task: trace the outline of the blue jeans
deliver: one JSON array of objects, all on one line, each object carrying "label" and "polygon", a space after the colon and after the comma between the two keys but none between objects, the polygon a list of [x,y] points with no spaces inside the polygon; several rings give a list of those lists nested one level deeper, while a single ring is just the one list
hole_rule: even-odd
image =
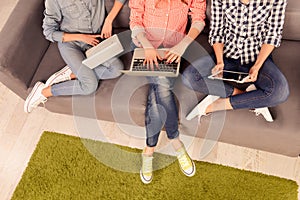
[{"label": "blue jeans", "polygon": [[[166,132],[169,139],[174,139],[179,136],[178,125],[178,109],[176,104],[174,95],[172,90],[173,90],[176,78],[166,77],[147,77],[149,84],[149,88],[146,109],[145,113],[146,139],[146,145],[149,147],[156,147],[160,133],[162,128],[165,127]],[[137,47],[132,41],[131,46],[132,51]]]},{"label": "blue jeans", "polygon": [[173,139],[179,137],[178,124],[178,111],[173,92],[172,92],[176,78],[164,77],[147,77],[149,82],[149,88],[148,97],[145,115],[145,121],[147,140],[146,138],[146,143],[148,147],[153,147],[157,145],[158,139],[162,128],[165,127],[166,132],[169,139]]},{"label": "blue jeans", "polygon": [[[228,82],[208,79],[208,77],[211,73],[211,70],[215,65],[214,59],[208,55],[197,60],[188,67],[183,73],[183,83],[192,90],[207,94],[215,95],[224,98],[230,98],[230,102],[234,110],[235,109],[241,109],[246,108],[251,109],[265,107],[272,107],[286,101],[289,95],[289,87],[286,79],[275,64],[270,55],[266,60],[260,70],[257,79],[254,83],[257,89],[256,90],[232,96],[234,86]],[[239,59],[225,58],[224,59],[224,69],[228,70],[244,72],[249,72],[250,69],[255,63],[244,64],[242,65]]]},{"label": "blue jeans", "polygon": [[81,42],[67,42],[65,43],[57,43],[62,57],[67,64],[71,69],[74,74],[76,75],[77,79],[64,82],[56,84],[51,87],[51,91],[54,96],[67,95],[88,95],[94,93],[98,87],[99,80],[116,78],[122,74],[119,70],[123,69],[123,63],[117,58],[113,58],[93,69],[89,68],[81,63],[86,58],[85,51],[91,46]]}]

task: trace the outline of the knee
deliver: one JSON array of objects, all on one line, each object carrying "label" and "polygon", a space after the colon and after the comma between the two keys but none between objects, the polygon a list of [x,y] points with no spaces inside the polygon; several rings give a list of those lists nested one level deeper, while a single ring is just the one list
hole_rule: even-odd
[{"label": "knee", "polygon": [[182,75],[182,81],[185,86],[191,89],[192,89],[190,81],[194,75],[194,70],[192,66],[187,67],[183,72]]},{"label": "knee", "polygon": [[172,87],[168,86],[166,86],[156,85],[155,90],[155,95],[156,97],[154,98],[158,98],[162,101],[166,99],[169,99],[172,94]]},{"label": "knee", "polygon": [[83,95],[88,95],[92,94],[97,90],[98,86],[98,82],[95,78],[95,80],[91,79],[92,80],[84,81],[83,81],[80,83],[81,85]]},{"label": "knee", "polygon": [[284,102],[288,99],[290,92],[288,84],[285,78],[284,80],[279,83],[278,82],[278,86],[276,92],[277,93],[276,97],[277,101],[276,103],[279,104]]},{"label": "knee", "polygon": [[117,78],[118,77],[123,73],[120,71],[124,69],[124,65],[122,61],[120,59],[116,59],[113,63],[112,61],[111,70],[112,68],[112,74],[113,78]]},{"label": "knee", "polygon": [[123,66],[122,68],[118,66],[115,68],[113,68],[111,76],[111,78],[116,78],[122,75],[122,73],[123,72],[119,71],[123,69]]},{"label": "knee", "polygon": [[205,81],[203,80],[202,76],[197,69],[192,66],[189,66],[189,67],[185,69],[182,75],[182,81],[184,85],[190,89],[195,90],[196,90],[196,88],[206,87]]},{"label": "knee", "polygon": [[273,106],[280,104],[284,102],[288,99],[290,92],[287,80],[284,77],[283,79],[274,83],[274,90],[269,94],[270,104]]},{"label": "knee", "polygon": [[123,73],[120,71],[124,69],[124,65],[122,61],[121,60],[117,58],[114,58],[104,63],[103,65],[107,67],[110,73],[110,77],[108,78],[116,78],[118,77]]}]

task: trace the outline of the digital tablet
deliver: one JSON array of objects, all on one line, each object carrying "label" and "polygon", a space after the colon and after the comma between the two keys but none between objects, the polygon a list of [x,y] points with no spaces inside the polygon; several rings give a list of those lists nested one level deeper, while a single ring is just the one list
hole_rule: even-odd
[{"label": "digital tablet", "polygon": [[249,74],[248,73],[232,71],[224,70],[223,70],[209,76],[208,78],[213,79],[228,81],[231,81],[239,83],[243,83],[249,78]]}]

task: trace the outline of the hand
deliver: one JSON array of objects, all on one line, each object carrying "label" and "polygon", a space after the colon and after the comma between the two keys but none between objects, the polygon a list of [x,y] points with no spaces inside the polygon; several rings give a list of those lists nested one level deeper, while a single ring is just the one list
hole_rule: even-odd
[{"label": "hand", "polygon": [[260,67],[260,66],[255,65],[251,67],[249,71],[249,76],[247,80],[244,81],[246,82],[255,82],[257,79]]},{"label": "hand", "polygon": [[87,34],[78,34],[78,38],[77,40],[84,42],[93,46],[95,46],[100,42],[97,38],[102,36],[98,34],[97,35]]},{"label": "hand", "polygon": [[165,57],[166,58],[168,63],[174,62],[174,61],[178,63],[180,60],[181,56],[182,56],[189,45],[193,40],[189,37],[187,36],[183,38],[181,42],[180,42],[176,45],[171,48],[170,49],[167,53]]},{"label": "hand", "polygon": [[223,62],[221,63],[217,63],[214,68],[212,68],[211,72],[212,74],[216,74],[218,72],[223,70],[224,68],[224,63]]},{"label": "hand", "polygon": [[172,49],[170,49],[166,54],[164,58],[165,59],[166,59],[168,63],[171,63],[175,61],[176,63],[180,62],[181,56],[180,54]]},{"label": "hand", "polygon": [[162,60],[161,56],[157,53],[156,49],[152,48],[146,48],[145,50],[144,48],[145,54],[145,58],[144,65],[146,65],[149,70],[149,66],[151,70],[154,70],[154,63],[158,69],[159,67],[158,63],[158,59],[161,60]]},{"label": "hand", "polygon": [[186,48],[184,48],[180,43],[171,48],[169,50],[165,56],[165,59],[167,59],[167,62],[170,63],[174,62],[174,61],[178,63],[179,61],[180,63],[180,59],[183,54],[184,53]]},{"label": "hand", "polygon": [[111,37],[112,33],[112,21],[107,18],[106,19],[103,26],[101,33],[101,38],[107,38]]}]

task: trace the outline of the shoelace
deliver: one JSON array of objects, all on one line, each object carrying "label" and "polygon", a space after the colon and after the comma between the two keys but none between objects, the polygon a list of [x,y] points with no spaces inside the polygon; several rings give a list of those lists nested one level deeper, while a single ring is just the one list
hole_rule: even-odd
[{"label": "shoelace", "polygon": [[148,158],[142,158],[144,159],[143,162],[143,173],[146,174],[153,172],[152,171],[152,158],[150,157]]},{"label": "shoelace", "polygon": [[67,80],[71,80],[71,78],[69,74],[70,73],[64,72],[63,73],[59,75],[59,78],[63,80],[65,80],[67,77]]},{"label": "shoelace", "polygon": [[179,162],[184,170],[185,169],[186,169],[191,166],[190,158],[187,156],[185,152],[182,152],[179,156],[178,154],[178,158]]}]

